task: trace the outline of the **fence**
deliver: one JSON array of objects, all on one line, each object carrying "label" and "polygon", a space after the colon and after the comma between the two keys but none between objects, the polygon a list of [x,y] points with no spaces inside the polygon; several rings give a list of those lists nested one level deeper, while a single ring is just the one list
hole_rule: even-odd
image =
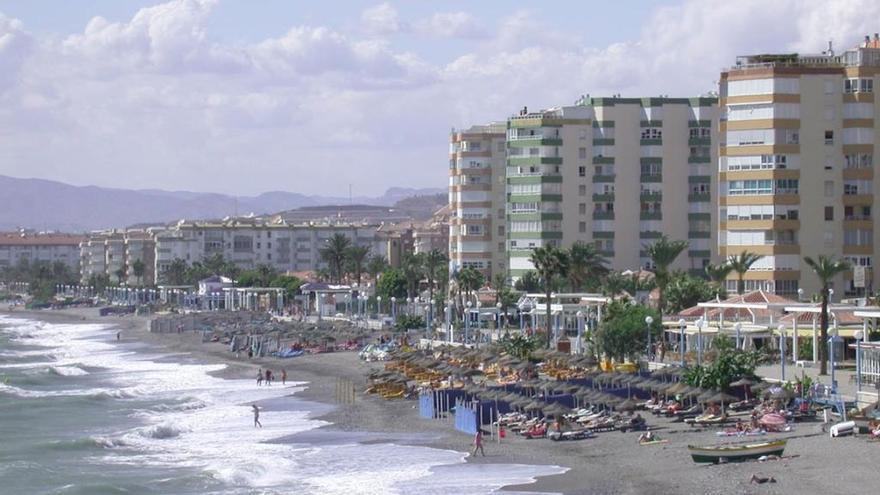
[{"label": "fence", "polygon": [[354,384],[351,380],[338,378],[337,377],[335,391],[335,399],[336,403],[349,405],[355,403],[356,393],[356,389]]}]

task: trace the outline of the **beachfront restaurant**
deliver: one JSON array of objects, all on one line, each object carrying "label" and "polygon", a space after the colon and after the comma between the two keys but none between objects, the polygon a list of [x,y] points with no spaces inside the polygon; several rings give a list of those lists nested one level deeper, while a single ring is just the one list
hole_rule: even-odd
[{"label": "beachfront restaurant", "polygon": [[595,331],[602,319],[603,307],[610,303],[611,299],[601,294],[587,293],[552,293],[550,300],[551,320],[548,325],[546,314],[548,301],[546,295],[541,293],[530,293],[521,297],[517,304],[521,316],[520,321],[521,329],[527,332],[533,329],[543,329],[550,328],[555,341],[559,340],[563,337],[567,337],[571,343],[571,352],[580,353],[584,351],[584,341],[583,336],[585,332]]}]

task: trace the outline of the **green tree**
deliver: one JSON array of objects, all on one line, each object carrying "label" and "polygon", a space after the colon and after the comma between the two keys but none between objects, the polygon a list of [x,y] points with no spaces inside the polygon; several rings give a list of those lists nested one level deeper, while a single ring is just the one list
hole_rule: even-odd
[{"label": "green tree", "polygon": [[551,244],[551,245],[539,247],[533,250],[530,260],[535,267],[535,269],[541,279],[546,299],[546,313],[545,313],[547,329],[547,347],[549,348],[551,344],[552,313],[551,308],[551,298],[554,287],[554,279],[558,278],[563,279],[567,276],[570,262],[568,253],[564,250],[558,248]]},{"label": "green tree", "polygon": [[255,270],[245,270],[240,273],[238,277],[235,281],[236,286],[241,287],[253,287],[262,286],[261,281],[261,275]]},{"label": "green tree", "polygon": [[126,271],[124,267],[121,267],[113,272],[113,273],[117,280],[117,283],[121,283],[120,284],[124,282],[126,277]]},{"label": "green tree", "polygon": [[472,293],[478,290],[483,286],[485,279],[483,273],[476,269],[471,267],[466,267],[459,270],[458,279],[461,289],[465,291],[465,296],[467,300],[471,300]]},{"label": "green tree", "polygon": [[[427,279],[429,294],[429,302],[434,303],[434,298],[435,282],[441,275],[444,266],[447,266],[448,262],[446,255],[437,249],[433,249],[424,255],[422,259],[424,273]],[[433,321],[433,304],[430,307],[429,321]]]},{"label": "green tree", "polygon": [[676,272],[672,274],[669,284],[666,286],[666,306],[664,310],[667,313],[676,313],[682,310],[693,306],[700,302],[704,302],[719,297],[723,297],[723,289],[712,284],[702,278],[692,276],[684,272]]},{"label": "green tree", "polygon": [[660,318],[662,321],[663,310],[666,304],[665,294],[667,286],[671,278],[670,267],[678,257],[688,246],[688,241],[676,240],[671,241],[664,235],[652,244],[645,247],[648,256],[652,261],[655,268],[654,272],[655,274],[654,278],[658,291],[658,309],[660,312]]},{"label": "green tree", "polygon": [[540,340],[533,336],[528,337],[518,334],[512,336],[508,335],[501,338],[499,342],[502,348],[509,355],[521,360],[529,360],[531,357],[531,353],[540,348],[541,344]]},{"label": "green tree", "polygon": [[145,265],[142,260],[138,259],[133,262],[132,266],[132,270],[134,275],[137,279],[139,285],[143,285],[143,277],[145,273]]},{"label": "green tree", "polygon": [[709,364],[704,366],[699,364],[687,370],[684,379],[687,384],[693,386],[724,391],[728,389],[732,382],[741,378],[755,378],[754,372],[761,356],[759,352],[737,350],[730,338],[722,334],[713,339],[713,347],[717,353],[716,358]]},{"label": "green tree", "polygon": [[104,292],[111,282],[109,276],[105,274],[92,274],[87,281],[87,285],[94,288],[96,294],[100,294]]},{"label": "green tree", "polygon": [[325,246],[319,250],[320,255],[323,261],[327,262],[331,280],[338,283],[342,282],[345,261],[347,252],[351,245],[351,241],[348,237],[341,233],[337,233],[328,239]]},{"label": "green tree", "polygon": [[[632,304],[620,301],[615,301],[608,305],[603,319],[596,332],[595,339],[598,350],[619,362],[627,358],[634,359],[644,351],[647,345],[647,332],[651,331],[653,340],[661,334],[662,326],[659,312],[644,305]],[[645,320],[648,315],[654,319],[649,330]]]},{"label": "green tree", "polygon": [[418,254],[406,254],[400,267],[407,282],[407,297],[417,298],[419,291],[419,283],[424,276],[425,264],[424,262],[425,256],[423,252]]},{"label": "green tree", "polygon": [[204,258],[201,262],[201,266],[204,268],[205,276],[218,275],[228,277],[233,279],[237,278],[241,271],[233,262],[224,259],[221,253],[215,253]]},{"label": "green tree", "polygon": [[402,270],[398,269],[388,268],[382,274],[376,286],[376,293],[385,300],[390,301],[391,297],[395,297],[401,299],[407,297],[407,282]]},{"label": "green tree", "polygon": [[276,275],[270,282],[268,286],[275,288],[281,288],[285,289],[285,297],[289,300],[298,294],[303,281],[297,277],[286,275]]},{"label": "green tree", "polygon": [[368,259],[365,265],[365,269],[376,284],[377,284],[379,276],[389,268],[387,261],[383,256],[377,255],[371,255]]},{"label": "green tree", "polygon": [[515,282],[514,287],[516,290],[527,293],[535,293],[541,289],[540,277],[538,275],[534,270],[528,270]]},{"label": "green tree", "polygon": [[260,287],[267,287],[272,280],[279,274],[276,269],[270,265],[266,264],[257,264],[255,271],[257,275],[257,282]]},{"label": "green tree", "polygon": [[844,260],[838,260],[831,256],[819,255],[816,259],[809,257],[804,257],[805,262],[813,271],[820,281],[821,287],[820,295],[821,301],[820,324],[820,341],[818,351],[820,363],[820,375],[827,375],[827,343],[829,291],[833,278],[839,274],[851,269],[850,264]]},{"label": "green tree", "polygon": [[573,244],[569,251],[570,263],[568,274],[568,279],[572,292],[579,292],[585,290],[588,285],[597,286],[600,279],[610,272],[607,266],[607,261],[599,252],[594,244],[590,243],[585,243],[578,241]]},{"label": "green tree", "polygon": [[737,294],[742,295],[745,289],[744,276],[753,264],[762,258],[762,256],[748,251],[743,251],[738,255],[730,255],[727,260],[727,264],[731,267],[731,270],[737,272]]},{"label": "green tree", "polygon": [[365,263],[370,251],[368,247],[364,246],[350,246],[346,252],[346,257],[348,260],[356,282],[359,286],[361,283],[361,279],[364,272]]},{"label": "green tree", "polygon": [[706,276],[710,282],[720,288],[724,288],[724,282],[729,274],[733,271],[733,267],[728,262],[724,262],[717,265],[710,263],[705,266],[704,269]]}]

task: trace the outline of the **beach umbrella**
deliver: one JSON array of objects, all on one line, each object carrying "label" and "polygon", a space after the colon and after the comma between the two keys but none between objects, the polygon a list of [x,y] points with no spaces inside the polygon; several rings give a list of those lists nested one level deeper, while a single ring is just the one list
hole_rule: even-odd
[{"label": "beach umbrella", "polygon": [[564,415],[571,413],[571,409],[559,403],[552,403],[542,409],[543,414],[547,416],[554,416],[558,418]]},{"label": "beach umbrella", "polygon": [[637,407],[636,402],[631,399],[626,399],[620,403],[615,406],[615,409],[621,411],[634,411]]},{"label": "beach umbrella", "polygon": [[731,383],[730,386],[733,387],[742,386],[747,400],[749,399],[749,387],[757,384],[758,382],[745,377]]},{"label": "beach umbrella", "polygon": [[531,401],[522,408],[526,410],[527,411],[535,411],[542,410],[546,405],[545,403],[538,401],[532,400],[534,401]]}]

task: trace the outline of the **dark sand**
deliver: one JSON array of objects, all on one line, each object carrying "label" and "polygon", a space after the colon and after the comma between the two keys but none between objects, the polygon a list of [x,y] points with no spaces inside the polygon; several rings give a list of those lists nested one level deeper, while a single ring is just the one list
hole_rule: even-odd
[{"label": "dark sand", "polygon": [[[798,423],[793,433],[767,435],[756,439],[790,438],[785,454],[791,458],[772,461],[717,465],[697,465],[692,462],[686,448],[688,444],[714,444],[726,441],[717,439],[714,428],[704,430],[648,416],[648,421],[660,437],[671,440],[667,444],[644,446],[637,445],[638,433],[600,432],[596,438],[573,442],[552,442],[548,440],[529,440],[508,436],[500,445],[486,439],[486,457],[468,458],[469,462],[555,465],[569,468],[565,474],[541,477],[533,484],[505,487],[511,490],[540,491],[573,494],[754,494],[871,493],[880,483],[880,470],[876,468],[880,453],[880,443],[867,441],[864,437],[830,439],[819,423]],[[237,360],[220,344],[202,344],[198,336],[191,334],[150,334],[147,317],[98,317],[95,309],[27,312],[17,310],[11,314],[58,322],[85,321],[118,325],[126,342],[135,340],[167,348],[170,352],[185,352],[202,361],[230,365],[220,374],[231,377],[253,377],[257,367],[270,368],[279,376],[281,367],[287,368],[288,380],[308,382],[307,388],[296,396],[335,407],[323,409],[319,418],[332,424],[304,434],[300,441],[344,442],[353,438],[365,442],[413,443],[464,452],[470,448],[471,436],[455,431],[449,422],[419,419],[416,401],[396,400],[388,401],[358,393],[353,404],[336,404],[336,388],[339,379],[352,383],[362,392],[365,382],[364,376],[369,370],[381,367],[382,363],[363,363],[351,352],[312,355],[286,360],[269,359]],[[759,485],[748,483],[753,474],[775,477],[778,482]],[[297,442],[296,436],[281,441]]]}]

